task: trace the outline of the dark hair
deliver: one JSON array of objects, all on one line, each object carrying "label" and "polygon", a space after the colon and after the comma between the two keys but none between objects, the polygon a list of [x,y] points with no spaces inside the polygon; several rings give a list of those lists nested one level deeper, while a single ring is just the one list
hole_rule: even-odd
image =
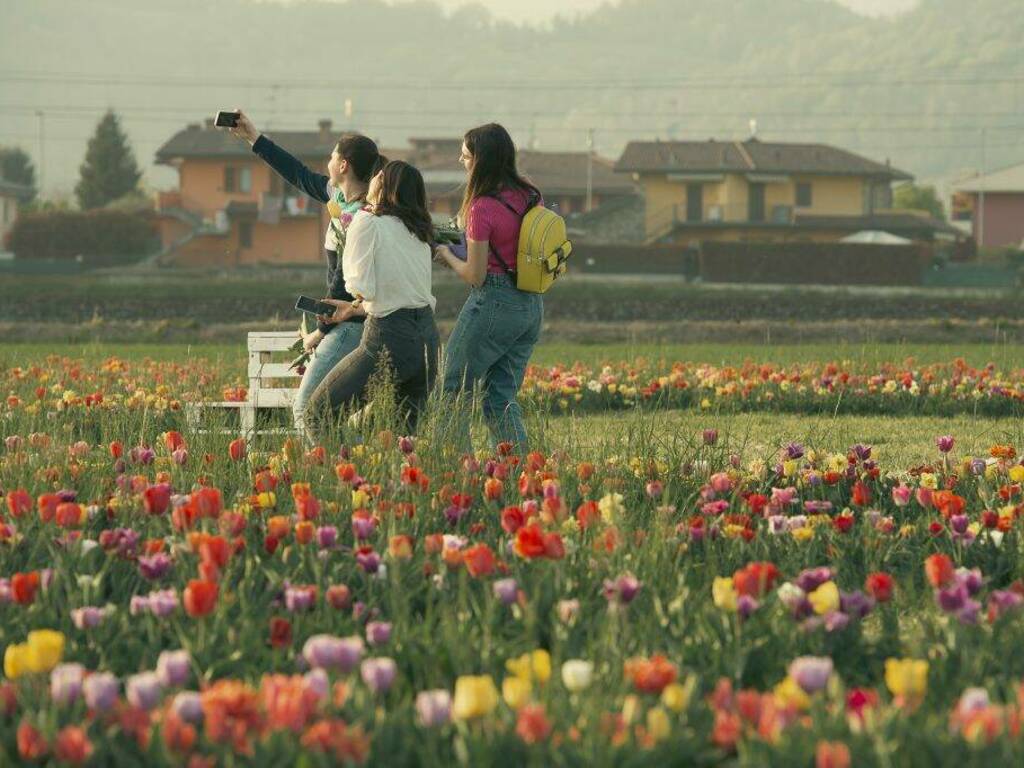
[{"label": "dark hair", "polygon": [[460,220],[464,223],[470,207],[474,200],[480,197],[497,195],[501,191],[508,188],[521,190],[533,195],[540,196],[539,190],[519,173],[516,164],[516,148],[507,130],[499,124],[491,123],[468,130],[464,136],[464,142],[473,159],[473,167],[468,181],[459,215]]},{"label": "dark hair", "polygon": [[426,243],[432,243],[434,236],[434,230],[431,217],[427,209],[425,186],[421,173],[413,166],[403,161],[391,161],[384,165],[380,198],[374,209],[375,216],[396,216],[414,236]]},{"label": "dark hair", "polygon": [[349,163],[357,179],[363,182],[368,182],[383,166],[377,145],[373,140],[363,135],[355,133],[346,133],[341,136],[335,148],[336,152]]}]

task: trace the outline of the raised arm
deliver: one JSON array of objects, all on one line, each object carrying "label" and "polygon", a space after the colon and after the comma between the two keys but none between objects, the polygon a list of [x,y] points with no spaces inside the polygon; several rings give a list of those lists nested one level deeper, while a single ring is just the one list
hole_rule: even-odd
[{"label": "raised arm", "polygon": [[229,130],[234,135],[244,139],[250,143],[253,152],[263,160],[286,181],[310,197],[322,203],[329,202],[328,176],[313,171],[292,155],[258,131],[247,116],[239,110],[240,115],[237,126]]}]

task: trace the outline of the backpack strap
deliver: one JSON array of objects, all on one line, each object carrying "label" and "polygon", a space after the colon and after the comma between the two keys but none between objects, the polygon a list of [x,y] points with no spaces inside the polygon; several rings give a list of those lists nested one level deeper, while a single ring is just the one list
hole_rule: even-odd
[{"label": "backpack strap", "polygon": [[[527,204],[524,210],[520,212],[506,200],[502,197],[500,193],[486,196],[497,201],[517,217],[520,223],[527,213],[538,204],[541,198],[538,192],[531,190],[528,195],[528,199]],[[514,278],[516,277],[517,269],[509,266],[489,243],[489,252],[494,254],[495,257],[505,269],[507,274]]]}]

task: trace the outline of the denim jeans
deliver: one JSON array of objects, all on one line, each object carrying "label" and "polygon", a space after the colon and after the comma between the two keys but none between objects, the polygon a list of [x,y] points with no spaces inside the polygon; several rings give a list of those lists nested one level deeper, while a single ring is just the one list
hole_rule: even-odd
[{"label": "denim jeans", "polygon": [[292,404],[294,424],[300,435],[305,435],[305,410],[310,397],[327,374],[346,356],[358,347],[363,328],[363,322],[345,322],[334,325],[317,346],[306,368]]},{"label": "denim jeans", "polygon": [[307,401],[305,419],[312,432],[322,433],[321,424],[325,416],[333,417],[343,408],[353,408],[364,404],[368,384],[376,371],[381,358],[386,351],[395,387],[395,393],[407,433],[413,433],[437,376],[440,343],[433,312],[429,307],[400,309],[383,317],[370,317],[366,320],[358,347],[338,362],[319,384]]},{"label": "denim jeans", "polygon": [[483,285],[472,290],[459,315],[447,344],[444,380],[444,392],[449,395],[471,391],[478,385],[482,391],[484,417],[495,442],[510,442],[520,451],[526,450],[528,438],[517,399],[534,346],[538,340],[543,318],[543,300],[541,295],[519,291],[507,275],[488,274]]}]

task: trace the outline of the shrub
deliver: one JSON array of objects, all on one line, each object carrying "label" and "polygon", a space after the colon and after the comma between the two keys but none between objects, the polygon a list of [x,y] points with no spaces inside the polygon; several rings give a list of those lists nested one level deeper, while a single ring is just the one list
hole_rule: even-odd
[{"label": "shrub", "polygon": [[151,213],[114,210],[76,211],[58,210],[25,213],[18,218],[10,233],[8,245],[18,259],[53,260],[74,260],[80,255],[89,264],[107,264],[128,263],[155,251],[159,245]]}]

